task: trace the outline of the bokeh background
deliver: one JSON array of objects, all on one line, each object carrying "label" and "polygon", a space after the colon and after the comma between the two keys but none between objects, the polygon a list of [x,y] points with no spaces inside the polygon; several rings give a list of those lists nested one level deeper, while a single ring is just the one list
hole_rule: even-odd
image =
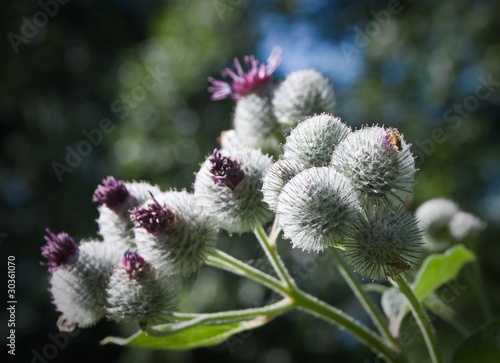
[{"label": "bokeh background", "polygon": [[[479,257],[492,306],[500,306],[500,230],[500,3],[494,0],[404,1],[251,0],[107,1],[88,0],[60,1],[11,0],[3,2],[1,18],[0,69],[0,267],[5,273],[7,256],[16,256],[17,282],[16,358],[2,354],[2,361],[31,362],[51,341],[48,335],[57,333],[56,322],[58,315],[50,301],[46,268],[40,265],[44,228],[70,233],[76,240],[96,235],[97,210],[90,198],[97,184],[109,174],[125,180],[148,180],[164,188],[191,188],[195,171],[215,146],[220,132],[231,127],[232,100],[210,102],[207,78],[232,63],[232,58],[254,53],[264,62],[275,45],[283,48],[283,59],[275,78],[282,79],[293,70],[314,68],[332,80],[338,99],[337,115],[353,127],[375,123],[396,126],[413,145],[420,171],[411,210],[432,197],[449,197],[488,223],[488,227],[480,236]],[[128,336],[136,328],[103,322],[72,337],[50,362],[196,362],[200,361],[293,363],[298,362],[376,362],[376,357],[350,336],[321,321],[297,312],[288,314],[259,329],[215,347],[185,352],[165,352],[98,345],[106,335]],[[183,311],[208,311],[255,306],[276,300],[275,296],[253,284],[206,267],[186,287],[180,298]],[[279,246],[300,286],[368,323],[359,306],[326,255],[320,258],[290,249],[286,241]],[[268,269],[252,236],[222,237],[220,247],[259,267]],[[67,154],[86,138],[83,131],[98,130],[103,119],[110,119],[112,125],[88,154],[67,164]],[[451,303],[474,327],[482,323],[482,314],[468,291]],[[435,320],[446,355],[461,337],[445,324]],[[427,361],[421,339],[417,336],[409,347],[415,360]],[[1,309],[0,336],[7,337],[6,309]],[[414,331],[411,321],[405,321],[406,330]],[[1,291],[8,289],[3,279]]]}]

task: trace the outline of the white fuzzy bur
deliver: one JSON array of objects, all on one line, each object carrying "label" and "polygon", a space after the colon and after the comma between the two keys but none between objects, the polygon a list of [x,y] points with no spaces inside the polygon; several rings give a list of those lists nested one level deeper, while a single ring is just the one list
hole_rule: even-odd
[{"label": "white fuzzy bur", "polygon": [[300,161],[293,159],[280,159],[268,168],[263,179],[263,185],[262,189],[263,195],[263,199],[269,206],[270,210],[276,211],[279,196],[285,184],[296,175],[300,172],[306,169],[305,165]]},{"label": "white fuzzy bur", "polygon": [[365,206],[393,203],[398,204],[404,201],[405,197],[412,192],[415,182],[414,176],[416,171],[414,158],[410,150],[410,146],[401,138],[401,151],[388,142],[386,130],[382,127],[374,126],[364,128],[351,133],[338,145],[333,154],[331,164],[350,179],[360,198],[361,202]]},{"label": "white fuzzy bur", "polygon": [[272,212],[268,210],[266,203],[262,201],[263,195],[261,191],[262,187],[262,179],[265,171],[272,164],[272,160],[258,151],[242,146],[238,148],[222,149],[221,154],[237,162],[245,176],[233,191],[226,186],[215,183],[211,172],[212,162],[208,159],[203,163],[194,183],[194,193],[197,197],[205,213],[211,216],[217,227],[232,233],[251,232],[256,224],[265,223],[272,218]]},{"label": "white fuzzy bur", "polygon": [[254,149],[273,150],[280,148],[273,134],[277,129],[278,123],[273,113],[271,101],[266,86],[266,89],[257,93],[251,93],[238,99],[235,109],[233,123],[236,134],[243,143],[249,147]]},{"label": "white fuzzy bur", "polygon": [[284,153],[283,157],[286,159],[296,159],[302,161],[307,167],[320,166],[327,166],[331,161],[333,152],[338,144],[351,132],[350,128],[338,118],[327,114],[323,114],[310,117],[296,126],[287,138],[284,147]]},{"label": "white fuzzy bur", "polygon": [[332,168],[321,167],[307,169],[299,173],[285,185],[279,197],[277,209],[277,218],[286,238],[291,239],[293,246],[306,250],[321,251],[342,242],[344,238],[355,230],[356,217],[359,210],[359,203],[351,183],[342,175],[338,173]]},{"label": "white fuzzy bur", "polygon": [[314,70],[301,70],[289,74],[276,90],[272,101],[276,118],[281,125],[293,126],[307,117],[312,115],[324,113],[334,113],[336,103],[334,91],[328,80],[320,74]]},{"label": "white fuzzy bur", "polygon": [[171,312],[175,310],[176,305],[175,298],[179,285],[179,281],[178,277],[167,277],[162,274],[158,274],[150,265],[140,276],[131,277],[126,271],[121,268],[116,268],[111,276],[107,290],[107,305],[106,314],[109,319],[118,322],[135,322],[153,325],[165,322]]},{"label": "white fuzzy bur", "polygon": [[134,249],[135,245],[133,228],[133,224],[130,219],[129,211],[142,204],[147,200],[151,198],[151,195],[157,195],[161,193],[160,188],[152,185],[146,182],[125,182],[124,184],[130,195],[127,200],[121,211],[117,213],[104,205],[98,206],[99,216],[97,220],[99,229],[98,233],[101,235],[106,243],[112,243],[121,244],[123,252],[129,249]]},{"label": "white fuzzy bur", "polygon": [[[187,276],[199,270],[204,261],[210,247],[215,246],[218,234],[214,223],[204,212],[197,200],[196,196],[185,191],[170,191],[154,196],[160,205],[164,205],[175,213],[176,221],[170,230],[162,234],[155,235],[147,232],[144,228],[134,228],[137,247],[139,254],[154,265],[156,269],[165,275],[179,274],[183,276]],[[147,206],[153,199],[143,203],[143,208]]]},{"label": "white fuzzy bur", "polygon": [[113,268],[121,259],[123,252],[118,252],[115,245],[96,241],[88,241],[80,244],[78,252],[74,259],[67,264],[56,269],[50,277],[51,291],[54,303],[58,310],[62,312],[68,322],[75,324],[83,328],[91,326],[105,316],[106,296],[105,292],[109,277]]}]

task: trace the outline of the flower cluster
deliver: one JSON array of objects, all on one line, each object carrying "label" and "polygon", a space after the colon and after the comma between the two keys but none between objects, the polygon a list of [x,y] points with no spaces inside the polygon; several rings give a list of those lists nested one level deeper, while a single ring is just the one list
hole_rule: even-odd
[{"label": "flower cluster", "polygon": [[210,219],[203,211],[194,195],[183,191],[173,191],[163,192],[157,187],[144,182],[122,182],[108,176],[96,189],[93,200],[99,203],[99,233],[103,239],[82,240],[79,245],[66,233],[55,234],[47,228],[46,245],[42,247],[42,254],[48,261],[53,302],[64,317],[59,328],[65,330],[94,325],[103,317],[116,321],[132,321],[148,325],[168,320],[170,314],[175,307],[175,296],[182,279],[199,270],[211,246],[216,245],[217,231]]},{"label": "flower cluster", "polygon": [[410,213],[404,210],[403,203],[415,184],[414,176],[416,171],[414,159],[403,137],[396,129],[377,126],[366,127],[352,131],[338,118],[325,113],[308,118],[297,126],[286,139],[283,156],[267,170],[263,182],[264,199],[276,214],[277,222],[294,247],[319,252],[331,247],[343,248],[347,258],[354,268],[363,275],[375,279],[383,279],[409,270],[419,256],[421,233],[416,220]]},{"label": "flower cluster", "polygon": [[[175,296],[183,279],[199,271],[217,241],[219,228],[231,233],[249,232],[271,221],[274,211],[277,224],[295,247],[318,252],[331,247],[342,248],[351,264],[363,275],[379,279],[397,275],[411,268],[419,253],[421,233],[416,220],[403,208],[403,202],[414,186],[415,162],[407,143],[397,129],[372,126],[353,131],[332,113],[335,107],[334,92],[328,80],[312,69],[291,73],[280,85],[272,84],[271,78],[280,61],[280,49],[274,49],[266,65],[260,65],[252,55],[245,58],[246,70],[235,60],[236,72],[226,68],[222,75],[231,79],[230,83],[209,78],[214,101],[229,97],[235,99],[234,128],[221,136],[221,147],[208,156],[196,176],[193,194],[186,191],[163,191],[147,182],[124,182],[108,176],[96,189],[92,199],[99,204],[98,233],[101,238],[82,241],[78,244],[65,232],[56,234],[47,229],[46,243],[41,252],[47,260],[54,305],[63,313],[60,329],[91,326],[104,317],[114,321],[139,322],[143,327],[169,320],[175,307]],[[463,226],[465,219],[454,211],[455,219],[446,219],[446,224]],[[282,156],[275,162],[264,154],[266,150]],[[296,126],[285,139],[284,131]],[[457,238],[466,232],[455,229]],[[279,144],[285,140],[283,153]]]},{"label": "flower cluster", "polygon": [[213,93],[212,99],[219,100],[231,96],[236,102],[233,121],[234,130],[233,141],[253,148],[276,154],[280,154],[279,145],[283,133],[293,126],[302,121],[308,116],[325,112],[330,113],[334,112],[336,103],[334,91],[327,79],[314,70],[304,70],[291,73],[283,82],[277,85],[273,83],[271,75],[279,65],[281,52],[280,48],[275,48],[270,55],[267,66],[259,65],[253,56],[246,56],[245,59],[248,69],[245,73],[238,60],[234,60],[236,72],[227,67],[221,74],[232,79],[231,83],[216,80],[210,76],[209,81],[213,84],[208,90]]}]

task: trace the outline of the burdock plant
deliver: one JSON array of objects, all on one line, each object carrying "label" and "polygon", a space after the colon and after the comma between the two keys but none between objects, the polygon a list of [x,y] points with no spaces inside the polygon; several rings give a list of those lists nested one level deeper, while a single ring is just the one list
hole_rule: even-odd
[{"label": "burdock plant", "polygon": [[[56,234],[48,230],[42,254],[47,260],[53,302],[63,315],[61,329],[91,326],[104,317],[117,322],[136,322],[141,330],[129,339],[108,337],[102,342],[153,348],[183,349],[217,344],[234,334],[263,325],[286,311],[298,309],[345,329],[387,362],[405,362],[407,357],[398,339],[398,327],[407,310],[412,312],[422,333],[432,362],[442,362],[438,340],[423,306],[435,297],[434,291],[456,276],[462,265],[474,258],[472,253],[459,243],[484,228],[484,223],[470,214],[463,212],[452,201],[438,200],[422,206],[415,217],[407,210],[408,198],[414,189],[416,168],[410,145],[400,131],[390,126],[372,125],[353,130],[335,115],[335,94],[329,81],[313,69],[293,72],[280,84],[271,77],[279,64],[281,51],[277,48],[271,54],[266,65],[259,63],[253,55],[245,57],[244,66],[235,58],[234,69],[225,69],[221,74],[228,82],[209,77],[212,100],[231,98],[236,101],[232,130],[223,133],[220,148],[208,154],[194,180],[193,191],[162,191],[146,182],[125,182],[108,176],[96,190],[92,199],[99,204],[98,234],[102,237],[77,243],[66,233]],[[276,292],[283,298],[273,304],[248,309],[210,313],[180,313],[175,297],[186,278],[198,274],[204,264],[250,279]],[[283,240],[306,253],[331,253],[335,264],[373,322],[373,330],[341,310],[301,290],[290,275],[276,248]],[[251,266],[216,248],[220,229],[232,234],[253,233],[275,272],[270,273]],[[444,227],[455,245],[443,255],[430,256],[422,263],[423,242],[430,248]],[[383,291],[382,303],[386,317],[366,291],[374,280]],[[448,310],[434,311],[462,332],[466,330]],[[483,308],[489,307],[483,298]]]}]

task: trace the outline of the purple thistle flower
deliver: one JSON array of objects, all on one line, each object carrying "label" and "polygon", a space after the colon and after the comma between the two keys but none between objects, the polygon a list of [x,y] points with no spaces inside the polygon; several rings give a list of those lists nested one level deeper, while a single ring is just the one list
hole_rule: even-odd
[{"label": "purple thistle flower", "polygon": [[233,191],[236,187],[243,179],[245,176],[242,170],[241,170],[238,162],[227,157],[223,157],[219,151],[215,149],[212,155],[209,159],[212,164],[210,171],[213,175],[213,181],[218,185],[225,185]]},{"label": "purple thistle flower", "polygon": [[137,207],[132,210],[130,217],[133,222],[137,222],[139,226],[145,229],[152,234],[158,234],[167,232],[172,226],[172,224],[176,222],[176,214],[164,204],[162,205],[152,196],[154,202],[146,207]]},{"label": "purple thistle flower", "polygon": [[47,228],[46,228],[45,232],[49,235],[44,237],[47,243],[46,245],[41,247],[43,257],[47,258],[48,262],[43,264],[47,265],[50,272],[54,271],[61,266],[67,264],[78,251],[78,246],[73,239],[67,234],[63,232],[56,235]]},{"label": "purple thistle flower", "polygon": [[221,73],[222,77],[227,77],[232,80],[232,84],[218,80],[212,77],[208,77],[208,81],[213,84],[207,90],[212,93],[212,100],[220,100],[231,96],[235,101],[243,96],[253,92],[269,81],[273,73],[281,62],[281,48],[275,47],[271,53],[267,61],[267,65],[261,64],[257,61],[253,55],[245,56],[244,61],[248,72],[245,73],[238,59],[234,57],[234,65],[236,72],[229,68],[225,68]]},{"label": "purple thistle flower", "polygon": [[118,213],[125,202],[129,196],[129,192],[122,181],[118,180],[111,176],[106,177],[108,178],[102,180],[102,184],[98,186],[94,193],[92,200],[101,204],[102,205],[104,204],[113,211]]},{"label": "purple thistle flower", "polygon": [[127,250],[121,262],[121,266],[126,272],[130,277],[137,276],[140,272],[144,272],[146,268],[150,266],[148,262],[136,252],[129,250]]}]

